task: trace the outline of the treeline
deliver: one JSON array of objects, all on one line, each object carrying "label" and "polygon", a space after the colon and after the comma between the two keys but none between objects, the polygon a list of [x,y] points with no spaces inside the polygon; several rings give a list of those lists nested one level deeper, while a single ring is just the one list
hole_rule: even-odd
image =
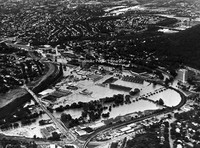
[{"label": "treeline", "polygon": [[[199,52],[200,44],[199,40],[200,36],[200,25],[197,25],[193,27],[184,31],[182,31],[178,33],[169,35],[168,37],[170,41],[168,44],[168,47],[165,47],[165,52],[162,53],[172,58],[177,57],[181,58],[183,63],[190,66],[198,69],[199,67],[200,69],[200,63]],[[191,58],[188,58],[189,57]]]},{"label": "treeline", "polygon": [[[128,95],[124,97],[124,95],[120,94],[116,95],[112,96],[114,97],[109,97],[103,98],[99,100],[93,100],[89,102],[82,102],[74,103],[70,105],[66,105],[65,107],[61,106],[57,107],[55,110],[58,112],[62,112],[66,109],[82,109],[82,112],[81,117],[73,119],[70,114],[61,113],[61,120],[62,121],[69,127],[77,126],[78,125],[82,123],[88,122],[92,122],[97,120],[101,118],[109,118],[110,114],[110,112],[112,109],[112,107],[116,107],[117,106],[122,105],[125,103],[131,103],[130,98],[130,96]],[[109,110],[105,113],[102,113],[105,111],[103,110]],[[109,105],[109,107],[106,106]]]},{"label": "treeline", "polygon": [[174,18],[167,18],[163,20],[156,23],[156,25],[161,26],[169,26],[174,24],[178,22],[178,20]]},{"label": "treeline", "polygon": [[100,99],[101,102],[106,103],[113,103],[117,105],[122,104],[124,101],[124,95],[120,94],[116,95],[112,96],[114,97],[108,97]]},{"label": "treeline", "polygon": [[11,128],[15,128],[19,127],[19,123],[16,123],[20,121],[22,126],[31,124],[31,123],[35,122],[38,117],[43,114],[43,111],[38,112],[40,113],[34,112],[36,113],[31,113],[31,111],[29,109],[30,106],[28,106],[25,108],[22,107],[17,109],[14,113],[15,114],[8,115],[5,119],[1,119],[0,122],[0,126],[1,130],[7,130]]},{"label": "treeline", "polygon": [[91,106],[94,102],[96,105],[96,102],[104,103],[105,104],[112,103],[116,105],[116,106],[123,105],[124,101],[124,95],[120,94],[116,95],[113,95],[113,97],[107,97],[99,99],[99,101],[82,102],[79,101],[78,103],[75,102],[70,105],[67,104],[66,106],[62,106],[62,105],[56,108],[55,109],[56,112],[63,112],[64,110],[71,109],[79,109],[83,108],[83,109],[87,107],[87,106]]},{"label": "treeline", "polygon": [[133,88],[129,87],[128,87],[120,85],[115,84],[111,84],[108,86],[112,89],[114,89],[126,91],[129,91]]},{"label": "treeline", "polygon": [[[74,104],[64,106],[60,106],[56,108],[55,109],[58,112],[62,112],[66,109],[82,109],[81,117],[73,119],[71,115],[70,114],[62,113],[61,116],[61,121],[63,121],[64,122],[66,126],[71,127],[78,126],[76,125],[82,124],[88,122],[93,122],[101,118],[109,118],[110,116],[110,112],[113,110],[111,109],[121,105],[128,104],[132,103],[130,99],[130,95],[127,95],[125,96],[121,94],[117,94],[119,95],[113,95],[113,97],[110,97],[102,98],[98,100],[93,100],[89,102],[84,102],[72,103]],[[51,110],[52,112],[53,110],[53,109]],[[104,111],[108,110],[107,111],[107,112]]]},{"label": "treeline", "polygon": [[5,138],[1,138],[0,141],[0,146],[2,146],[4,148],[9,148],[7,147],[12,148],[19,148],[23,147],[30,148],[36,148],[38,147],[36,143],[33,141],[27,142],[29,141],[21,140],[16,140]]}]

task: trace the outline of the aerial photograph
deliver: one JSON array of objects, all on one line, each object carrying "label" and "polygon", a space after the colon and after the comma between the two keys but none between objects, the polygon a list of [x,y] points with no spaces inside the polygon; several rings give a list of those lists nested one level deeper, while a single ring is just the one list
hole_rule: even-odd
[{"label": "aerial photograph", "polygon": [[200,148],[200,0],[0,0],[0,148]]}]

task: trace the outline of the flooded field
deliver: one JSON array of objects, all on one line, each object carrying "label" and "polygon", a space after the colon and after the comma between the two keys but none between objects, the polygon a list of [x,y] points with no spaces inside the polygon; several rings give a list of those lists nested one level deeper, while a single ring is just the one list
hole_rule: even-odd
[{"label": "flooded field", "polygon": [[22,126],[20,122],[18,122],[20,126],[17,128],[13,128],[5,131],[5,132],[0,130],[0,133],[2,133],[6,135],[13,136],[24,136],[29,138],[33,138],[34,136],[34,135],[40,138],[43,138],[43,135],[42,135],[40,130],[43,128],[50,126],[56,127],[55,126],[54,124],[50,124],[42,126],[39,125],[39,121],[41,120],[45,120],[50,119],[47,114],[43,114],[42,116],[36,119],[36,122],[35,122],[30,125]]},{"label": "flooded field", "polygon": [[[122,91],[114,89],[110,89],[108,85],[103,86],[95,85],[95,83],[89,80],[84,80],[86,81],[81,81],[75,85],[80,89],[77,90],[72,94],[68,96],[63,97],[58,100],[59,104],[53,107],[57,107],[61,105],[69,105],[75,102],[88,102],[92,100],[99,100],[100,98],[111,97],[114,95],[118,94],[122,94],[127,95],[130,93],[126,91]],[[167,89],[160,85],[154,85],[148,82],[144,81],[144,83],[142,84],[135,83],[122,81],[123,80],[117,80],[114,84],[122,85],[127,87],[131,87],[132,89],[139,88],[141,92],[137,95],[132,97],[131,101],[140,96],[142,96],[146,95],[153,93],[147,97],[155,101],[160,99],[161,98],[167,106],[174,106],[178,105],[181,100],[181,98],[179,94],[175,91],[170,89]],[[130,104],[124,104],[123,106],[119,106],[111,109],[113,110],[110,113],[110,118],[112,118],[116,117],[120,115],[125,115],[130,113],[148,110],[155,110],[160,108],[155,104],[148,101],[140,100],[139,101],[133,102]],[[81,116],[81,109],[79,110],[66,110],[65,113],[70,114],[71,114],[73,118],[77,118]],[[82,89],[86,89],[90,92],[92,92],[92,94],[88,95],[84,95],[79,93]],[[54,113],[54,115],[58,118],[60,118],[61,113]]]},{"label": "flooded field", "polygon": [[[92,100],[98,100],[102,98],[109,97],[119,94],[123,94],[124,96],[129,95],[129,91],[121,89],[110,88],[109,83],[103,83],[115,75],[105,75],[95,74],[94,72],[84,71],[69,68],[64,75],[73,75],[73,77],[67,77],[58,85],[59,89],[66,91],[71,91],[71,94],[57,99],[57,101],[53,103],[55,108],[61,105],[66,106],[64,105],[69,105],[75,102],[89,102]],[[112,84],[123,86],[129,88],[133,90],[137,88],[141,91],[136,95],[130,98],[131,103],[118,106],[115,107],[111,104],[107,104],[106,107],[112,106],[109,118],[114,118],[118,116],[121,116],[129,114],[133,114],[137,115],[138,112],[142,112],[148,110],[156,110],[162,108],[154,103],[146,100],[139,100],[136,98],[144,96],[150,99],[155,101],[161,98],[164,102],[165,105],[170,106],[174,106],[178,105],[181,100],[180,95],[175,91],[164,87],[160,85],[154,85],[141,79],[137,76],[135,77],[127,71],[125,71],[121,74],[126,77],[118,78],[117,76]],[[44,125],[46,126],[40,126],[39,123],[40,120],[46,120],[50,118],[45,114],[43,114],[35,122],[30,125],[25,126],[21,126],[21,122],[19,128],[14,129],[10,129],[4,133],[8,135],[23,136],[32,138],[35,134],[38,137],[43,137],[40,130],[46,127],[51,126],[55,127],[54,124]],[[74,118],[79,118],[82,114],[82,109],[73,109],[65,110],[64,113],[69,114]],[[53,115],[57,118],[60,119],[62,113],[54,111]],[[72,86],[77,89],[69,90],[68,86]],[[103,111],[104,113],[108,113],[108,109]],[[101,78],[96,81],[92,78],[97,78]],[[83,79],[86,75],[89,78]],[[0,130],[0,134],[5,132]],[[33,101],[28,105],[34,104]],[[103,117],[99,120],[105,120]]]},{"label": "flooded field", "polygon": [[143,100],[139,100],[139,101],[129,104],[125,104],[125,105],[113,108],[111,112],[110,113],[110,118],[114,118],[118,116],[121,116],[135,112],[139,112],[140,111],[142,112],[146,110],[155,110],[160,108],[160,107],[150,102]]}]

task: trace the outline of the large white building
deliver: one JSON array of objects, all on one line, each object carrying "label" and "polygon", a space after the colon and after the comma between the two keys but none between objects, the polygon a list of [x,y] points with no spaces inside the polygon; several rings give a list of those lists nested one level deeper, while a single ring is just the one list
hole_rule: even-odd
[{"label": "large white building", "polygon": [[183,83],[186,83],[188,79],[188,70],[186,69],[179,69],[178,72],[177,79]]}]

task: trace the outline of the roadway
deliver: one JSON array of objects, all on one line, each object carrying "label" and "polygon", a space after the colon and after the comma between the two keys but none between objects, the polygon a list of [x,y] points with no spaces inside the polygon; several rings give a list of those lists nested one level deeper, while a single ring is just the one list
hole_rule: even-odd
[{"label": "roadway", "polygon": [[128,121],[123,123],[120,123],[105,127],[105,128],[93,133],[94,134],[91,134],[89,138],[86,141],[83,146],[83,148],[87,148],[87,146],[91,140],[95,137],[100,133],[113,129],[119,128],[129,124],[134,123],[154,117],[162,114],[166,114],[172,112],[174,110],[181,108],[186,102],[186,96],[181,92],[175,89],[170,87],[170,89],[172,89],[176,91],[180,94],[181,98],[182,98],[180,103],[176,106],[167,110],[165,110],[161,112],[152,114],[142,117],[137,118],[133,120]]},{"label": "roadway", "polygon": [[[42,98],[38,98],[36,94],[25,85],[23,85],[23,88],[25,88],[27,92],[31,94],[31,95],[38,104],[39,104],[42,109],[50,118],[59,130],[59,131],[67,138],[63,139],[65,144],[71,144],[76,146],[76,148],[81,148],[83,146],[84,142],[85,141],[79,141],[81,140],[77,139],[76,135],[75,135],[69,131],[68,127],[67,129],[63,122],[60,121],[56,118],[55,118],[53,114],[48,111],[46,107],[42,104],[41,99]],[[57,65],[60,65],[60,63],[56,62],[46,62],[42,59],[38,58],[31,50],[30,52],[30,47],[25,45],[25,46],[22,47],[25,48],[29,53],[30,57],[31,57],[36,60],[41,60],[39,61],[45,63],[48,67],[49,68],[47,74],[46,72],[45,76],[37,83],[38,84],[31,89],[35,89],[38,86],[49,76],[55,74],[53,75],[57,75],[59,71]],[[66,65],[68,65],[67,63]]]},{"label": "roadway", "polygon": [[[102,132],[109,131],[107,130],[118,128],[124,126],[128,124],[137,122],[148,119],[149,118],[155,117],[155,116],[168,113],[183,106],[184,105],[186,101],[185,97],[183,93],[174,89],[175,90],[181,95],[182,99],[182,100],[177,106],[172,109],[166,110],[162,112],[156,113],[142,117],[129,121],[120,124],[116,124],[109,126],[105,127],[105,128],[98,131],[97,131],[91,135],[90,136],[83,145],[83,141],[81,141],[75,137],[77,136],[75,135],[69,131],[70,130],[66,128],[65,125],[52,115],[52,113],[50,113],[42,103],[40,99],[36,96],[36,94],[25,85],[24,84],[24,88],[32,95],[35,100],[40,106],[45,113],[49,116],[60,131],[61,132],[65,135],[66,139],[65,139],[66,141],[65,142],[73,144],[77,146],[77,147],[81,147],[86,148],[89,142],[96,136],[100,133]],[[48,63],[51,70],[48,70],[52,72],[53,72],[53,68],[55,65],[53,67],[53,64],[60,64],[57,62],[53,62],[51,63],[52,64]],[[30,55],[33,57],[34,53],[33,55]],[[167,74],[169,75],[168,72]],[[172,87],[171,89],[173,89]]]},{"label": "roadway", "polygon": [[65,141],[68,143],[71,143],[75,141],[76,140],[76,136],[71,133],[65,126],[65,125],[52,115],[42,103],[40,99],[36,96],[36,94],[25,85],[23,86],[27,91],[27,92],[31,94],[34,99],[39,105],[42,109],[50,118],[62,134],[66,137]]}]

